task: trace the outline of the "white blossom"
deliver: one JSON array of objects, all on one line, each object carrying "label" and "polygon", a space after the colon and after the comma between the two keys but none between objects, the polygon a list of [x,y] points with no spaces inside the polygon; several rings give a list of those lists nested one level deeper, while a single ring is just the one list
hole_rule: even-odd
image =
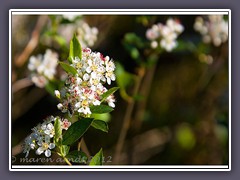
[{"label": "white blossom", "polygon": [[214,46],[220,46],[220,45],[228,40],[228,22],[224,20],[224,19],[223,15],[211,15],[207,16],[201,17],[200,16],[195,19],[194,28],[197,31],[202,35],[203,41],[205,43],[213,43]]},{"label": "white blossom", "polygon": [[[88,116],[92,113],[90,107],[92,106],[96,106],[101,104],[101,95],[108,90],[104,85],[106,81],[110,85],[112,81],[115,81],[116,77],[114,73],[115,65],[113,61],[107,56],[104,57],[101,53],[97,52],[92,52],[90,48],[85,48],[82,52],[82,59],[74,58],[71,65],[76,69],[78,73],[74,76],[70,74],[66,80],[66,85],[65,89],[67,96],[63,96],[61,93],[62,100],[61,104],[58,105],[58,107],[62,112],[66,112],[67,109],[70,114],[77,112],[81,115]],[[112,95],[110,100],[105,100],[109,106],[114,107],[115,98]]]},{"label": "white blossom", "polygon": [[56,97],[60,99],[61,97],[60,96],[60,92],[57,90],[54,91]]},{"label": "white blossom", "polygon": [[42,155],[40,154],[44,153],[46,157],[50,157],[51,155],[51,149],[55,148],[55,144],[50,142],[50,139],[51,137],[47,135],[45,135],[44,141],[39,141],[38,144],[39,147],[38,148],[36,151],[37,156],[38,155]]},{"label": "white blossom", "polygon": [[41,155],[43,152],[47,158],[51,156],[51,150],[55,148],[55,143],[54,145],[53,139],[55,134],[54,123],[56,119],[60,119],[62,129],[66,130],[70,127],[71,123],[66,119],[62,119],[59,117],[55,117],[51,116],[47,118],[46,118],[42,124],[38,124],[37,126],[32,129],[32,133],[25,139],[23,147],[23,153],[26,153],[26,158],[29,154],[30,150],[35,150],[35,151],[37,155]]},{"label": "white blossom", "polygon": [[31,56],[29,61],[28,68],[32,73],[31,78],[34,84],[39,87],[41,88],[45,86],[48,82],[48,81],[53,79],[55,74],[56,74],[56,69],[58,61],[58,55],[54,52],[49,49],[47,49],[44,55]]},{"label": "white blossom", "polygon": [[98,30],[96,27],[90,27],[86,22],[82,21],[81,21],[79,27],[77,29],[77,37],[80,42],[81,46],[84,48],[88,47],[92,47],[94,45],[97,40]]},{"label": "white blossom", "polygon": [[177,45],[177,41],[176,41],[179,34],[183,32],[184,28],[181,23],[177,20],[171,18],[167,20],[166,25],[160,23],[156,24],[154,24],[151,28],[146,31],[146,36],[151,42],[151,48],[156,49],[154,48],[160,47],[164,49],[169,52],[173,50]]}]

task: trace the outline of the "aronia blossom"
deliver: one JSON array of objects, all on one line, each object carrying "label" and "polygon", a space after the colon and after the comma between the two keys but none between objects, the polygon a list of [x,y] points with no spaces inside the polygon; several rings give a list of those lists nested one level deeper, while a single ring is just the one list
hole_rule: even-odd
[{"label": "aronia blossom", "polygon": [[[63,112],[69,112],[70,116],[76,112],[84,116],[88,116],[92,113],[90,109],[91,106],[96,106],[101,104],[102,96],[107,90],[104,84],[110,85],[113,80],[114,82],[116,78],[114,73],[115,65],[113,61],[107,56],[104,57],[101,53],[97,52],[92,52],[90,48],[86,48],[82,50],[82,59],[77,58],[77,57],[72,60],[71,66],[77,70],[77,74],[75,76],[70,74],[65,82],[65,88],[60,92],[61,100],[63,101],[56,106]],[[115,107],[115,99],[113,95],[111,95],[104,101],[111,107]],[[57,91],[57,96],[59,96],[58,93]]]},{"label": "aronia blossom", "polygon": [[55,145],[53,140],[55,133],[54,127],[54,123],[56,119],[60,119],[62,129],[67,130],[71,125],[71,121],[70,123],[67,119],[63,119],[57,116],[58,117],[49,116],[51,117],[46,118],[42,124],[38,124],[37,126],[32,129],[32,133],[25,139],[23,147],[23,153],[26,153],[26,158],[29,154],[30,150],[35,150],[36,155],[40,155],[44,153],[46,157],[50,157],[51,155],[51,150],[55,148]]}]

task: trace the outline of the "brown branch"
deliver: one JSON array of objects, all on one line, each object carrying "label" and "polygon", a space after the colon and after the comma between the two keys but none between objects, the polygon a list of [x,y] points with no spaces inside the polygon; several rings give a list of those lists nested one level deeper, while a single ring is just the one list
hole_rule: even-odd
[{"label": "brown branch", "polygon": [[12,86],[12,93],[15,93],[22,89],[27,87],[33,85],[33,82],[28,78],[23,78],[25,79],[21,79],[15,82]]},{"label": "brown branch", "polygon": [[[135,100],[131,100],[133,101],[128,102],[127,108],[123,121],[123,123],[118,140],[116,147],[114,158],[114,163],[117,164],[119,163],[120,158],[123,147],[127,134],[128,131],[130,126],[131,118],[135,103]],[[133,95],[137,95],[139,90],[142,79],[144,73],[143,72],[141,68],[139,71],[139,75],[133,91]]]},{"label": "brown branch", "polygon": [[26,62],[30,55],[37,46],[38,45],[40,33],[42,29],[46,23],[48,18],[48,16],[44,15],[40,15],[38,19],[34,29],[32,33],[31,38],[30,40],[21,54],[17,57],[16,57],[15,61],[15,65],[18,67],[20,67]]},{"label": "brown branch", "polygon": [[143,119],[145,111],[147,101],[151,87],[151,86],[154,76],[156,70],[157,64],[155,63],[152,67],[148,69],[141,85],[139,93],[145,98],[137,103],[136,111],[133,123],[133,127],[136,132],[141,128],[141,126]]},{"label": "brown branch", "polygon": [[23,141],[21,141],[21,142],[12,148],[12,156],[15,156],[21,153],[22,153],[23,149],[22,148]]},{"label": "brown branch", "polygon": [[85,142],[84,138],[82,138],[81,141],[81,148],[82,150],[87,156],[89,159],[91,156],[91,155]]}]

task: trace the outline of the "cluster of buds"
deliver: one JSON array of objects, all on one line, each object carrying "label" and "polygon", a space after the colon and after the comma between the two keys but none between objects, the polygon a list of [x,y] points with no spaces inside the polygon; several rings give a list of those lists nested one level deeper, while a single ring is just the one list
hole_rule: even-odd
[{"label": "cluster of buds", "polygon": [[194,24],[194,29],[200,33],[203,37],[203,42],[206,43],[210,43],[212,42],[214,46],[220,46],[220,45],[228,40],[228,22],[224,20],[224,19],[223,15],[208,15],[210,16],[202,17],[197,17]]},{"label": "cluster of buds", "polygon": [[[110,85],[111,81],[115,81],[116,78],[114,73],[115,67],[114,61],[110,59],[109,56],[104,57],[101,53],[97,52],[92,52],[90,48],[86,48],[82,50],[82,59],[76,58],[72,60],[71,66],[77,70],[77,75],[69,75],[65,82],[65,87],[60,92],[56,89],[55,93],[58,98],[62,100],[62,103],[60,103],[56,106],[64,113],[68,111],[71,115],[77,112],[81,115],[85,116],[89,116],[91,113],[90,107],[100,105],[102,102],[102,97],[101,97],[103,93],[107,92],[107,88],[103,85],[106,83]],[[115,107],[115,99],[113,95],[111,95],[105,100],[110,107]]]},{"label": "cluster of buds", "polygon": [[43,152],[47,158],[51,156],[51,150],[55,148],[55,145],[53,140],[55,134],[54,123],[57,118],[60,119],[61,125],[62,130],[67,130],[71,124],[67,119],[62,119],[59,117],[55,117],[51,116],[47,118],[46,118],[42,124],[38,124],[37,126],[32,129],[32,133],[26,138],[23,147],[23,153],[26,153],[26,158],[29,154],[30,150],[35,150],[35,151],[37,155],[41,155]]},{"label": "cluster of buds", "polygon": [[160,47],[164,49],[169,52],[173,50],[177,45],[177,41],[176,40],[179,34],[183,32],[184,28],[180,23],[179,21],[171,18],[167,20],[165,25],[161,23],[155,24],[149,29],[146,32],[146,36],[151,42],[151,47],[154,48]]},{"label": "cluster of buds", "polygon": [[54,52],[49,49],[47,49],[44,55],[40,54],[36,56],[31,56],[29,61],[28,68],[32,73],[31,75],[31,79],[35,85],[41,88],[43,88],[48,82],[48,81],[53,79],[55,74],[56,74],[56,68],[58,64],[58,57],[57,53]]}]

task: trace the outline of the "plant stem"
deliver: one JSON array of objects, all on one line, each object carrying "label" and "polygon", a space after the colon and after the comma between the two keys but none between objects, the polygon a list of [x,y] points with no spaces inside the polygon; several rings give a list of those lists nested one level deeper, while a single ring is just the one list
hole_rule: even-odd
[{"label": "plant stem", "polygon": [[148,69],[142,83],[140,88],[140,92],[139,93],[145,98],[142,101],[138,102],[136,111],[134,119],[134,124],[133,126],[136,132],[141,128],[141,125],[143,120],[146,107],[147,102],[147,98],[148,98],[151,87],[152,82],[153,80],[157,65],[157,63],[155,63],[152,67]]},{"label": "plant stem", "polygon": [[48,16],[42,15],[40,15],[35,26],[34,30],[32,32],[31,38],[30,40],[23,51],[15,60],[15,65],[18,67],[20,67],[26,62],[30,55],[37,46],[39,41],[40,34],[42,30],[48,19]]},{"label": "plant stem", "polygon": [[[130,126],[131,118],[135,103],[135,102],[134,98],[133,100],[128,102],[127,108],[123,121],[123,123],[118,140],[116,147],[114,158],[114,162],[115,164],[119,164],[121,154],[122,150],[125,140],[128,130]],[[138,78],[135,85],[133,95],[137,95],[142,79],[144,70],[142,69],[140,69],[138,73]]]},{"label": "plant stem", "polygon": [[72,166],[72,165],[66,157],[63,157],[63,158],[68,165]]}]

